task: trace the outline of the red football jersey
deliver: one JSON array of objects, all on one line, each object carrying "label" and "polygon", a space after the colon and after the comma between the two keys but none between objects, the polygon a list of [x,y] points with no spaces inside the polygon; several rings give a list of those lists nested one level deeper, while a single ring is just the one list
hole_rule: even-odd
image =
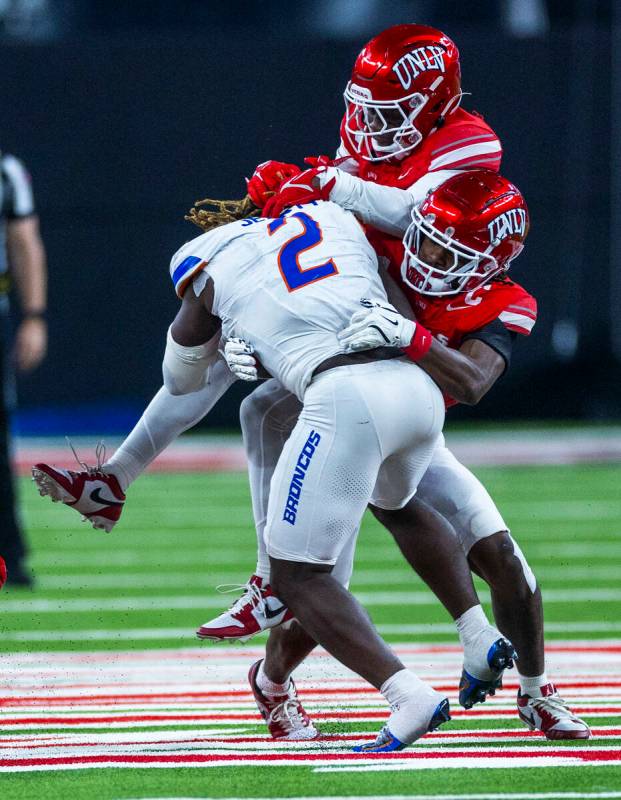
[{"label": "red football jersey", "polygon": [[[430,171],[484,168],[499,171],[502,155],[502,145],[492,129],[479,114],[468,112],[460,108],[447,117],[445,122],[441,127],[434,131],[413,151],[400,161],[391,164],[387,161],[369,162],[357,157],[348,150],[343,137],[339,154],[347,154],[358,162],[358,177],[383,185],[408,188]],[[341,133],[345,122],[344,117],[341,127]]]},{"label": "red football jersey", "polygon": [[[529,335],[535,323],[537,314],[537,303],[534,297],[518,284],[506,277],[492,281],[473,291],[449,296],[425,296],[415,291],[404,282],[401,275],[401,268],[404,252],[401,240],[372,232],[369,238],[379,257],[388,260],[388,272],[404,293],[418,321],[428,329],[437,340],[449,347],[459,349],[466,335],[482,328],[497,319],[509,330],[524,335]],[[457,402],[445,395],[447,407]]]},{"label": "red football jersey", "polygon": [[498,318],[509,330],[525,335],[529,335],[536,321],[537,301],[523,287],[506,277],[493,281],[473,291],[439,297],[422,295],[404,283],[401,274],[401,265],[404,253],[402,242],[395,238],[374,233],[369,238],[379,257],[388,259],[388,272],[405,294],[419,322],[431,331],[435,338],[450,347],[458,349],[461,345],[465,335],[482,328]]}]

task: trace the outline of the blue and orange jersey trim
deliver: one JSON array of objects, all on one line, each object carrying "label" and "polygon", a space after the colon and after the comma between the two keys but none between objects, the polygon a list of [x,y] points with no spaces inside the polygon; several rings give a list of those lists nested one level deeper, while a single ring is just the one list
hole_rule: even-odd
[{"label": "blue and orange jersey trim", "polygon": [[177,294],[181,299],[185,291],[190,282],[206,267],[208,262],[195,256],[187,256],[171,273],[171,277]]}]

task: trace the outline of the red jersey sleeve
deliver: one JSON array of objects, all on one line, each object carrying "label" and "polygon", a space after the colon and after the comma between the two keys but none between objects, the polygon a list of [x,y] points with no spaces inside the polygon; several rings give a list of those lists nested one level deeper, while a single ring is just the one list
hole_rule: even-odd
[{"label": "red jersey sleeve", "polygon": [[511,295],[507,298],[508,302],[498,315],[498,319],[504,324],[506,328],[514,332],[524,335],[529,335],[535,324],[537,317],[537,300],[518,284],[512,283],[512,288]]},{"label": "red jersey sleeve", "polygon": [[499,171],[502,157],[502,146],[496,134],[480,115],[460,109],[448,118],[447,123],[430,137],[430,145],[428,170],[457,170],[479,168],[484,168]]}]

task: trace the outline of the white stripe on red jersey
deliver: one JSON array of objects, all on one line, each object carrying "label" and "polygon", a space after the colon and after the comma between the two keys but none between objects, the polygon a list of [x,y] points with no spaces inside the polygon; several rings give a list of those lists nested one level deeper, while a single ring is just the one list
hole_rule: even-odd
[{"label": "white stripe on red jersey", "polygon": [[499,320],[510,330],[523,334],[529,335],[535,323],[535,318],[530,316],[533,312],[529,311],[528,314],[523,312],[518,313],[505,310],[499,314]]},{"label": "white stripe on red jersey", "polygon": [[447,152],[433,159],[430,164],[429,169],[434,170],[441,168],[444,169],[455,169],[462,168],[467,161],[468,166],[476,165],[489,166],[490,159],[500,161],[502,154],[502,148],[497,138],[493,140],[451,149]]},{"label": "white stripe on red jersey", "polygon": [[497,141],[497,137],[490,131],[489,133],[479,134],[459,139],[432,150],[430,155],[434,156],[461,145],[468,143],[483,141]]}]

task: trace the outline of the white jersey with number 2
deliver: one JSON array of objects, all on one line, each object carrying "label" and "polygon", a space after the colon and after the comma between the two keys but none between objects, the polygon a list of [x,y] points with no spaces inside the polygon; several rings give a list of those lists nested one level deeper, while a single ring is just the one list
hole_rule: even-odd
[{"label": "white jersey with number 2", "polygon": [[187,243],[172,257],[170,272],[179,297],[191,283],[198,296],[209,278],[213,278],[214,292],[213,313],[221,319],[223,338],[240,337],[250,343],[267,371],[301,399],[316,367],[329,357],[343,352],[336,334],[348,325],[352,314],[359,310],[361,298],[386,302],[386,296],[378,271],[377,258],[360,225],[351,213],[330,202],[315,202],[291,208],[277,219],[251,218],[226,225],[204,234]]}]

